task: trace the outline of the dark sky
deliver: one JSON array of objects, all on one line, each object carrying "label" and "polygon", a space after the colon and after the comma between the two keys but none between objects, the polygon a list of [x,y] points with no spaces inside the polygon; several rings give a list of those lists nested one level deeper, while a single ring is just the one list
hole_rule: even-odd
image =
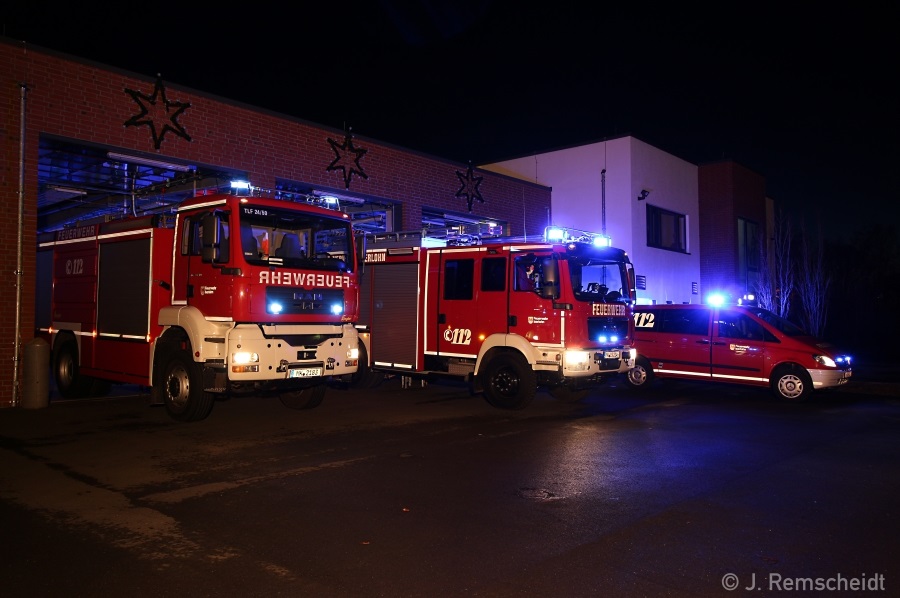
[{"label": "dark sky", "polygon": [[631,3],[632,9],[593,1],[588,9],[563,8],[561,2],[397,0],[372,0],[368,2],[295,3],[298,9],[259,3],[210,10],[177,3],[98,4],[68,3],[49,10],[33,0],[2,10],[3,36],[150,76],[160,73],[167,83],[186,86],[357,134],[457,161],[477,164],[629,134],[697,165],[729,157],[766,177],[768,194],[813,228],[820,217],[833,239],[900,213],[896,180],[898,157],[897,79],[900,39],[886,10],[810,5],[808,12],[782,4],[744,3],[745,11],[719,4],[685,11],[683,3]]}]

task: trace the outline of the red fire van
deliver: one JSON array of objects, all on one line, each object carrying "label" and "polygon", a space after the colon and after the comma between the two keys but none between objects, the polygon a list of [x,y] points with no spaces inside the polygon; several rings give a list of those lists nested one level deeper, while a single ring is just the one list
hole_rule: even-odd
[{"label": "red fire van", "polygon": [[765,309],[746,306],[716,306],[696,304],[667,304],[663,305],[636,305],[634,309],[636,359],[635,367],[626,374],[627,383],[634,388],[645,388],[655,377],[704,380],[770,387],[775,396],[783,400],[797,402],[807,399],[812,391],[845,384],[852,374],[850,357],[837,352],[833,346],[809,335],[797,326]]}]

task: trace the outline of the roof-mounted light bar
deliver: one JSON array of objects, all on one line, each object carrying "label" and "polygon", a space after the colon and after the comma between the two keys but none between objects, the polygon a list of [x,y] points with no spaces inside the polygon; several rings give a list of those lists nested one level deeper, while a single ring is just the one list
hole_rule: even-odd
[{"label": "roof-mounted light bar", "polygon": [[595,246],[606,247],[611,246],[611,238],[606,235],[575,229],[553,226],[547,226],[544,232],[544,238],[546,242],[580,242],[589,243]]}]

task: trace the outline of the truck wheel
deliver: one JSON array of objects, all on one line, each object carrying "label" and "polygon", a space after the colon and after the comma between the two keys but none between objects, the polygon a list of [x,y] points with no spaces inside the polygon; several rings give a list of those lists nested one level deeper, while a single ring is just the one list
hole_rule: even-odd
[{"label": "truck wheel", "polygon": [[562,402],[576,402],[580,401],[586,397],[588,393],[588,389],[583,389],[573,388],[567,384],[561,384],[549,388],[549,393],[556,399]]},{"label": "truck wheel", "polygon": [[58,343],[55,349],[53,359],[53,370],[56,386],[61,396],[68,399],[83,398],[88,395],[94,383],[94,378],[83,376],[79,373],[77,344],[74,338],[68,338]]},{"label": "truck wheel", "polygon": [[297,389],[280,393],[279,398],[284,406],[293,409],[311,409],[320,405],[324,398],[327,386],[324,382],[317,385],[301,389]]},{"label": "truck wheel", "polygon": [[647,387],[653,382],[654,374],[652,367],[647,359],[639,355],[635,361],[635,366],[626,372],[626,381],[631,388],[638,389],[642,389]]},{"label": "truck wheel", "polygon": [[520,354],[500,353],[485,364],[482,382],[483,392],[488,403],[496,408],[515,410],[524,408],[532,402],[535,396],[537,379],[534,371],[525,359]]},{"label": "truck wheel", "polygon": [[178,421],[187,422],[199,421],[205,419],[213,408],[215,395],[203,390],[201,371],[199,365],[194,362],[189,352],[180,349],[172,352],[168,357],[164,365],[160,382],[165,407],[170,417]]},{"label": "truck wheel", "polygon": [[782,365],[774,370],[770,381],[772,390],[776,397],[782,400],[792,402],[802,402],[808,399],[813,387],[812,381],[807,371],[803,367],[795,365]]},{"label": "truck wheel", "polygon": [[365,389],[373,388],[382,382],[385,375],[381,372],[376,372],[372,370],[368,363],[368,356],[364,345],[360,342],[359,349],[359,363],[357,371],[350,376],[350,387]]}]

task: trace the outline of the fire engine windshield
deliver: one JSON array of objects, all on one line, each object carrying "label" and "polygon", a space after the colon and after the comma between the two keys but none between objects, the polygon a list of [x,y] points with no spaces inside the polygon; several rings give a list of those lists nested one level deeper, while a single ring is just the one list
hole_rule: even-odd
[{"label": "fire engine windshield", "polygon": [[572,258],[570,262],[570,271],[575,298],[580,301],[593,302],[630,302],[628,279],[626,264],[619,262],[612,262],[595,258],[588,258],[578,259]]},{"label": "fire engine windshield", "polygon": [[242,205],[240,217],[240,234],[242,254],[249,264],[295,268],[331,270],[350,270],[353,263],[352,234],[349,222],[343,219],[250,205]]}]

